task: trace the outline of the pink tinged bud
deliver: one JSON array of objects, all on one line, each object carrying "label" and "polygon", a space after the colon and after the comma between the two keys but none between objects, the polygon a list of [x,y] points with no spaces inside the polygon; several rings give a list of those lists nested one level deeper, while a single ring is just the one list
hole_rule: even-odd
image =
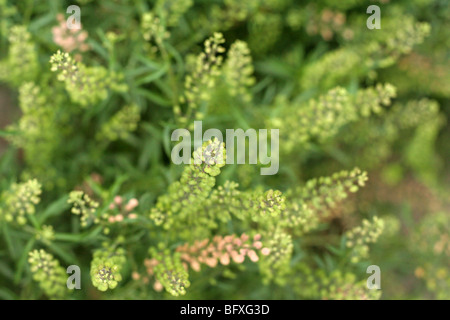
[{"label": "pink tinged bud", "polygon": [[205,239],[200,243],[200,247],[205,247],[207,244],[209,240],[207,239]]},{"label": "pink tinged bud", "polygon": [[114,223],[115,221],[115,217],[114,216],[110,216],[108,219],[109,224],[110,223]]},{"label": "pink tinged bud", "polygon": [[140,276],[138,272],[133,272],[132,275],[132,279],[137,281],[138,280],[140,279]]},{"label": "pink tinged bud", "polygon": [[80,49],[80,51],[85,51],[89,50],[89,46],[86,44],[81,44]]},{"label": "pink tinged bud", "polygon": [[261,239],[261,235],[260,234],[256,234],[253,239],[255,240],[253,241],[259,241]]},{"label": "pink tinged bud", "polygon": [[119,222],[123,221],[124,218],[123,215],[119,214],[120,215],[116,215],[115,218],[116,221]]},{"label": "pink tinged bud", "polygon": [[160,292],[163,290],[163,286],[160,282],[156,280],[154,284],[154,286],[153,286],[155,291]]},{"label": "pink tinged bud", "polygon": [[192,260],[190,255],[186,253],[182,253],[184,254],[181,254],[181,259],[186,260],[184,261],[190,262]]},{"label": "pink tinged bud", "polygon": [[240,239],[236,238],[235,240],[234,238],[234,244],[238,246],[241,246],[242,245],[242,241]]},{"label": "pink tinged bud", "polygon": [[82,32],[78,35],[78,39],[76,39],[80,42],[84,42],[87,38],[88,36],[87,32]]},{"label": "pink tinged bud", "polygon": [[114,201],[117,205],[121,205],[122,203],[122,197],[120,196],[115,196]]},{"label": "pink tinged bud", "polygon": [[137,214],[133,214],[135,213],[131,214],[128,216],[130,219],[137,219]]},{"label": "pink tinged bud", "polygon": [[222,255],[221,255],[220,259],[220,263],[223,265],[228,265],[230,262],[230,256],[228,254],[224,254]]},{"label": "pink tinged bud", "polygon": [[248,256],[252,262],[256,262],[260,259],[259,258],[255,251],[254,250],[251,250],[248,252]]},{"label": "pink tinged bud", "polygon": [[259,250],[260,249],[262,248],[262,242],[258,241],[256,241],[253,243],[253,247]]},{"label": "pink tinged bud", "polygon": [[226,246],[226,250],[229,252],[232,251],[233,247],[231,244],[227,244]]},{"label": "pink tinged bud", "polygon": [[111,210],[115,209],[115,205],[116,204],[112,203],[109,205],[109,209]]},{"label": "pink tinged bud", "polygon": [[150,259],[145,259],[144,261],[144,265],[149,268],[150,267],[157,266],[155,265],[159,264],[158,260],[157,260],[154,258]]},{"label": "pink tinged bud", "polygon": [[244,262],[245,258],[245,256],[243,255],[237,254],[239,255],[234,255],[233,259],[235,261],[233,262],[240,263]]},{"label": "pink tinged bud", "polygon": [[142,281],[144,284],[148,284],[149,282],[149,278],[147,277],[143,277]]},{"label": "pink tinged bud", "polygon": [[68,51],[69,52],[73,51],[76,47],[77,43],[76,45],[76,40],[72,37],[73,38],[68,38],[66,39],[66,43],[61,45],[66,47]]},{"label": "pink tinged bud", "polygon": [[214,258],[208,258],[207,260],[206,258],[206,263],[209,267],[213,268],[217,266],[217,260]]},{"label": "pink tinged bud", "polygon": [[241,240],[244,242],[248,240],[249,238],[250,237],[246,234],[244,232],[241,236]]},{"label": "pink tinged bud", "polygon": [[197,261],[195,260],[191,262],[191,267],[194,271],[199,272],[201,268],[200,265],[201,264]]},{"label": "pink tinged bud", "polygon": [[133,198],[134,199],[130,199],[125,208],[125,210],[129,212],[131,211],[139,205],[139,203],[137,199]]},{"label": "pink tinged bud", "polygon": [[53,38],[55,42],[55,40],[57,36],[59,40],[60,39],[60,35],[61,33],[59,27],[53,26],[55,27],[52,27]]},{"label": "pink tinged bud", "polygon": [[266,256],[270,254],[270,249],[268,248],[263,248],[261,251],[262,254]]}]

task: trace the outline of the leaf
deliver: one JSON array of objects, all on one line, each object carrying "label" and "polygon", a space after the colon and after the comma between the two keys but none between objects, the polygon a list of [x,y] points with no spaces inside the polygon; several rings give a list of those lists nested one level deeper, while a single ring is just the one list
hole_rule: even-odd
[{"label": "leaf", "polygon": [[54,243],[52,243],[47,246],[51,249],[51,250],[63,260],[70,265],[77,264],[79,265],[78,260],[71,250],[67,250],[69,249],[65,247],[64,248]]},{"label": "leaf", "polygon": [[22,253],[16,268],[16,272],[14,276],[14,283],[18,284],[20,282],[23,269],[27,260],[29,252],[30,252],[33,247],[35,243],[35,238],[31,238],[27,243]]},{"label": "leaf", "polygon": [[282,62],[278,59],[274,59],[272,58],[256,64],[255,68],[257,71],[267,75],[273,76],[278,78],[287,79],[292,78],[293,74],[293,68],[287,64]]},{"label": "leaf", "polygon": [[1,274],[5,277],[13,280],[14,274],[13,270],[9,267],[10,266],[3,261],[0,261],[0,274]]},{"label": "leaf", "polygon": [[143,66],[133,69],[125,71],[125,77],[129,77],[134,78],[138,76],[142,75],[155,70],[153,67]]},{"label": "leaf", "polygon": [[324,258],[327,268],[327,270],[331,271],[331,270],[335,269],[335,262],[329,254],[325,254]]},{"label": "leaf", "polygon": [[28,29],[32,32],[37,32],[35,31],[40,30],[43,28],[48,25],[51,25],[55,23],[55,13],[51,12],[48,12],[47,14],[40,17],[37,17],[33,19],[29,25]]},{"label": "leaf", "polygon": [[40,224],[43,224],[48,218],[59,215],[65,211],[71,206],[67,202],[68,196],[64,195],[57,200],[51,203],[42,213],[38,215],[38,219],[37,219]]},{"label": "leaf", "polygon": [[3,232],[8,249],[10,253],[11,258],[15,261],[17,257],[17,253],[15,252],[19,252],[18,250],[16,251],[15,245],[10,233],[7,225],[5,223],[3,226]]},{"label": "leaf", "polygon": [[19,131],[4,130],[0,130],[0,137],[7,137],[13,135],[18,135],[19,133]]},{"label": "leaf", "polygon": [[152,92],[148,90],[140,88],[137,88],[135,89],[137,93],[145,97],[149,100],[155,103],[165,107],[171,107],[172,105],[171,101],[160,95]]},{"label": "leaf", "polygon": [[108,60],[109,56],[108,51],[105,49],[104,49],[102,45],[96,41],[91,37],[89,37],[87,41],[90,47],[101,56],[106,60]]},{"label": "leaf", "polygon": [[326,270],[326,266],[322,259],[319,256],[315,255],[314,254],[313,259],[317,264],[319,267],[320,268]]},{"label": "leaf", "polygon": [[140,85],[150,83],[160,78],[168,72],[169,67],[168,65],[164,65],[162,68],[155,72],[142,78],[135,80],[135,85],[140,86]]},{"label": "leaf", "polygon": [[142,151],[139,157],[138,162],[138,167],[143,173],[147,168],[151,159],[158,159],[155,156],[159,155],[160,152],[158,146],[159,146],[159,142],[154,140],[149,139],[144,145],[142,148]]},{"label": "leaf", "polygon": [[335,247],[330,245],[327,245],[326,248],[330,251],[338,256],[341,256],[343,252],[342,253],[341,249]]},{"label": "leaf", "polygon": [[83,233],[76,234],[68,233],[56,233],[55,236],[55,240],[61,241],[65,241],[78,243],[87,242],[98,236],[101,233],[102,227],[98,227],[90,231]]},{"label": "leaf", "polygon": [[180,53],[169,43],[166,43],[165,45],[168,51],[175,59],[177,63],[177,72],[181,75],[183,75],[185,72],[185,65],[184,60]]},{"label": "leaf", "polygon": [[32,224],[34,228],[38,230],[40,229],[40,225],[38,221],[34,215],[28,215],[28,218],[29,220]]},{"label": "leaf", "polygon": [[148,67],[154,70],[159,70],[161,67],[161,65],[144,57],[140,55],[137,58],[137,60],[143,63]]},{"label": "leaf", "polygon": [[163,142],[163,147],[166,154],[169,158],[171,155],[171,141],[169,137],[171,136],[169,131],[172,130],[168,127],[165,127],[164,129]]},{"label": "leaf", "polygon": [[6,288],[0,288],[0,298],[4,300],[16,300],[20,298],[14,293],[10,290]]},{"label": "leaf", "polygon": [[128,178],[128,176],[126,175],[122,175],[117,178],[116,179],[114,183],[110,189],[110,194],[112,195],[117,195],[122,185]]}]

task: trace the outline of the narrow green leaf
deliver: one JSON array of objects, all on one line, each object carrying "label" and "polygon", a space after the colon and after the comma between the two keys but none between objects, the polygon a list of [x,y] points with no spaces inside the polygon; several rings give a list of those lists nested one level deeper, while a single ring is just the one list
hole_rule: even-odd
[{"label": "narrow green leaf", "polygon": [[18,284],[20,282],[24,266],[25,266],[25,262],[27,261],[28,255],[35,243],[35,238],[31,238],[27,243],[22,253],[16,268],[16,272],[14,278],[14,283]]},{"label": "narrow green leaf", "polygon": [[68,197],[69,196],[65,195],[53,202],[40,214],[38,216],[38,220],[40,224],[43,224],[48,218],[59,215],[68,209],[70,206],[67,202]]}]

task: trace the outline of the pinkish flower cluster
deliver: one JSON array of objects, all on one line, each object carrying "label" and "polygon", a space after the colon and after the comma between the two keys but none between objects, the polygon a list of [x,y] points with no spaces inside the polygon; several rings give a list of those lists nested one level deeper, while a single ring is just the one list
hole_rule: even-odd
[{"label": "pinkish flower cluster", "polygon": [[335,34],[340,34],[347,40],[352,39],[354,35],[351,29],[345,27],[346,17],[342,12],[334,11],[325,8],[322,12],[318,13],[314,13],[313,17],[309,21],[307,25],[307,32],[311,35],[320,34],[325,41],[330,41]]},{"label": "pinkish flower cluster", "polygon": [[70,52],[76,50],[84,52],[89,50],[89,46],[85,42],[88,36],[88,32],[84,31],[73,29],[68,28],[63,14],[57,14],[57,20],[59,21],[59,25],[52,28],[53,39],[54,43],[62,47],[65,52]]},{"label": "pinkish flower cluster", "polygon": [[[152,277],[154,274],[154,267],[160,263],[157,259],[153,258],[151,259],[145,259],[144,262],[145,268],[146,266],[148,276],[143,276],[143,277],[138,273],[135,274],[133,278],[135,280],[139,280],[142,278],[143,283],[146,284],[149,282],[149,277]],[[153,285],[154,290],[160,293],[163,289],[162,283],[155,279],[155,281]]]},{"label": "pinkish flower cluster", "polygon": [[192,245],[185,244],[177,248],[176,251],[180,252],[182,260],[188,264],[194,271],[199,271],[202,263],[212,268],[216,267],[219,262],[223,265],[228,265],[232,261],[236,263],[243,263],[247,256],[253,263],[259,261],[258,251],[265,255],[269,254],[270,250],[267,248],[263,248],[260,234],[255,235],[252,240],[247,234],[243,233],[240,237],[236,235],[228,235],[224,237],[220,236],[215,236],[211,242],[209,239],[194,242]]},{"label": "pinkish flower cluster", "polygon": [[[181,259],[186,270],[190,267],[197,272],[200,271],[201,264],[205,264],[212,268],[216,267],[219,263],[223,265],[229,265],[232,261],[236,263],[244,263],[246,256],[253,262],[259,261],[258,253],[265,255],[270,255],[270,248],[263,247],[260,234],[256,234],[253,238],[244,233],[240,236],[235,235],[219,236],[215,236],[212,241],[205,239],[201,241],[196,241],[191,245],[186,243],[176,248],[176,252],[181,254]],[[154,268],[161,262],[154,258],[143,260],[147,271],[147,276],[142,276],[135,271],[132,278],[137,281],[142,281],[146,285],[149,281],[149,277],[154,276]],[[162,284],[156,279],[153,286],[157,292],[164,290]]]},{"label": "pinkish flower cluster", "polygon": [[[148,284],[150,280],[149,276],[153,275],[151,274],[142,276],[141,274],[135,271],[133,272],[132,273],[132,279],[136,281],[140,281],[142,284],[146,285]],[[160,281],[156,280],[155,281],[153,284],[153,287],[155,291],[160,292],[164,289],[163,286]],[[145,260],[148,261],[150,261],[150,259]]]},{"label": "pinkish flower cluster", "polygon": [[[240,236],[235,235],[219,236],[215,236],[212,241],[205,239],[201,241],[196,241],[191,245],[186,243],[176,248],[176,251],[181,253],[181,257],[187,270],[189,265],[194,271],[200,271],[201,264],[205,264],[212,268],[216,267],[219,263],[226,266],[232,262],[239,263],[243,263],[247,256],[253,262],[259,261],[258,251],[264,255],[270,254],[270,249],[263,247],[260,234],[255,235],[252,239],[244,233]],[[153,269],[160,262],[153,258],[144,260],[148,275],[153,275]]]},{"label": "pinkish flower cluster", "polygon": [[129,218],[130,219],[135,219],[137,218],[137,214],[131,212],[140,204],[138,200],[134,198],[130,199],[126,204],[121,196],[116,196],[113,202],[109,205],[109,209],[112,210],[117,210],[117,214],[110,215],[108,218],[108,222],[113,223],[119,222],[123,221],[125,217]]}]

